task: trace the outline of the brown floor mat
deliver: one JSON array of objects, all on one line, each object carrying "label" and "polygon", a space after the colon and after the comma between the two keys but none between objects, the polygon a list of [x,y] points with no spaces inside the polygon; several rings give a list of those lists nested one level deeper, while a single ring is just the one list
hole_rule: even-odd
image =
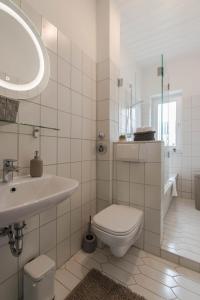
[{"label": "brown floor mat", "polygon": [[72,291],[65,300],[145,300],[145,298],[132,292],[132,291],[122,285],[115,282],[106,276],[104,275],[99,271],[95,269],[92,269],[85,277]]}]

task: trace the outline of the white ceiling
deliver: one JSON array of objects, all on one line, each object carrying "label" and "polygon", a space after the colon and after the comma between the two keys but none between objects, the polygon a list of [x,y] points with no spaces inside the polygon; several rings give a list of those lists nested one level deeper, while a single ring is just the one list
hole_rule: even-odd
[{"label": "white ceiling", "polygon": [[123,49],[125,49],[127,54],[131,60],[144,64],[154,61],[162,54],[166,55],[167,58],[172,58],[179,55],[186,55],[190,53],[200,51],[200,0],[118,0],[120,6],[121,16],[121,44]]}]

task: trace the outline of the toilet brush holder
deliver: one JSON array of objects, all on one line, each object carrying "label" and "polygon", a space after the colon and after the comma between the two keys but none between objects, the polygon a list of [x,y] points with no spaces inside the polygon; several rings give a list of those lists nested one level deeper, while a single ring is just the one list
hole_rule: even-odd
[{"label": "toilet brush holder", "polygon": [[97,246],[97,240],[96,236],[91,230],[91,215],[90,217],[89,225],[88,227],[88,231],[84,234],[82,242],[82,248],[85,252],[90,253],[94,252],[96,250]]}]

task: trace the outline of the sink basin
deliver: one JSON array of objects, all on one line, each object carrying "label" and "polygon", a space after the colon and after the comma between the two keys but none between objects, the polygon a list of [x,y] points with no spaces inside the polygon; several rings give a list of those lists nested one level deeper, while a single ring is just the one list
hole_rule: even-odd
[{"label": "sink basin", "polygon": [[79,184],[77,180],[50,175],[46,175],[39,178],[33,178],[29,176],[23,177],[19,177],[15,179],[10,183],[0,183],[0,227],[4,227],[15,222],[24,220],[25,217],[35,214],[39,213],[44,210],[56,205],[71,196],[73,192],[77,189]]}]

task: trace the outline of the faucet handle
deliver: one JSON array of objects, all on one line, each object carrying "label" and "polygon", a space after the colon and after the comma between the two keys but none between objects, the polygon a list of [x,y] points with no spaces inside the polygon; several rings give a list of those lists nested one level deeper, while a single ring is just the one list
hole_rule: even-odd
[{"label": "faucet handle", "polygon": [[18,161],[15,159],[4,159],[3,162],[3,166],[10,167],[12,167],[15,161],[16,162]]}]

